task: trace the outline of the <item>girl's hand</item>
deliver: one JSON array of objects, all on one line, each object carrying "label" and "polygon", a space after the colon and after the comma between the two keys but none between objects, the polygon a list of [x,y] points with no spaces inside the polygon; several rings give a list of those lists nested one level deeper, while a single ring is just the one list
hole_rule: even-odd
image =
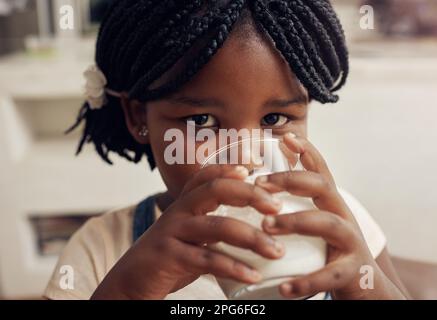
[{"label": "girl's hand", "polygon": [[262,188],[243,182],[248,174],[247,168],[221,165],[207,167],[199,171],[186,185],[180,196],[142,236],[120,260],[106,277],[93,295],[94,299],[117,299],[121,298],[138,299],[161,299],[194,281],[201,275],[210,273],[216,276],[228,278],[247,283],[255,283],[261,280],[261,275],[254,269],[228,256],[212,250],[204,245],[223,241],[229,244],[251,250],[267,258],[273,259],[283,257],[284,249],[272,236],[243,222],[230,218],[205,215],[215,210],[222,204],[241,207],[250,206],[264,214],[273,215],[279,212],[281,204],[276,201],[271,194]]},{"label": "girl's hand", "polygon": [[[334,299],[405,299],[401,292],[385,275],[373,258],[367,246],[359,227],[347,205],[337,190],[334,180],[323,158],[313,145],[305,139],[289,134],[284,137],[284,144],[293,152],[301,155],[301,161],[306,171],[297,171],[278,173],[258,178],[255,184],[271,192],[287,191],[295,195],[312,198],[314,203],[318,210],[305,211],[296,213],[266,217],[263,223],[264,231],[272,235],[277,235],[294,233],[304,235],[321,237],[328,243],[328,258],[327,265],[322,269],[313,273],[295,279],[280,286],[280,291],[283,296],[291,298],[314,295],[320,292],[330,291]],[[361,275],[360,270],[362,266],[370,266],[374,273],[374,289],[361,289],[360,284]]]}]

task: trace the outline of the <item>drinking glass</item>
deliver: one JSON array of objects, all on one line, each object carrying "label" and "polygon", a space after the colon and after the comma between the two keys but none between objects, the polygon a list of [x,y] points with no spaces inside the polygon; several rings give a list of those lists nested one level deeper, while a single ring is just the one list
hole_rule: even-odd
[{"label": "drinking glass", "polygon": [[[282,258],[273,260],[265,258],[249,250],[233,246],[223,242],[209,245],[211,249],[224,253],[257,269],[263,275],[263,280],[255,284],[242,283],[228,279],[217,278],[218,283],[229,299],[285,299],[279,292],[279,285],[295,277],[301,276],[321,269],[326,264],[327,250],[326,242],[321,238],[294,234],[273,236],[285,246],[285,254]],[[247,139],[232,143],[220,149],[206,159],[202,166],[225,164],[235,164],[244,165],[249,171],[249,176],[244,180],[248,183],[254,183],[255,179],[259,176],[288,171],[304,170],[297,154],[291,152],[282,142],[280,138],[274,137],[269,138]],[[237,219],[245,222],[257,228],[262,229],[261,224],[265,216],[251,207],[237,207],[222,205],[209,214]],[[273,196],[282,201],[282,208],[279,214],[290,214],[300,211],[315,209],[312,199],[293,195],[287,192],[277,192]],[[306,299],[310,297],[300,297],[297,299]]]}]

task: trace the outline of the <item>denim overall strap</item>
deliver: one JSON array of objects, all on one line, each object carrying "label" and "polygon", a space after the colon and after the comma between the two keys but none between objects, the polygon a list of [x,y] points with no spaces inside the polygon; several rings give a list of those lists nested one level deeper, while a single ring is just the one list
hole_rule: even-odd
[{"label": "denim overall strap", "polygon": [[135,210],[133,220],[133,243],[154,223],[155,213],[155,194],[147,198],[138,204]]}]

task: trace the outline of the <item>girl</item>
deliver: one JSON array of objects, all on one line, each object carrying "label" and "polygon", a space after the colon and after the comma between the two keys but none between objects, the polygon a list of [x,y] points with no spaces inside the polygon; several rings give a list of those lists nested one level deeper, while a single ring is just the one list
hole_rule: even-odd
[{"label": "girl", "polygon": [[[285,249],[271,235],[296,233],[321,237],[328,242],[328,262],[322,270],[292,280],[279,286],[280,294],[289,298],[313,295],[320,292],[330,292],[334,299],[404,299],[406,293],[395,272],[386,249],[384,235],[365,209],[351,196],[338,189],[322,156],[306,138],[309,102],[313,99],[323,103],[335,103],[339,99],[335,92],[345,84],[348,73],[348,54],[342,29],[329,0],[196,0],[186,1],[158,0],[121,0],[113,2],[101,26],[97,42],[95,67],[86,72],[88,98],[74,127],[86,122],[78,153],[87,142],[92,142],[100,156],[109,164],[111,151],[137,164],[145,154],[152,170],[157,167],[167,187],[167,192],[149,197],[138,205],[114,211],[90,220],[74,235],[62,254],[44,296],[51,299],[224,299],[214,275],[248,283],[256,283],[262,279],[258,271],[230,257],[208,249],[203,244],[221,241],[250,250],[269,259],[280,259]],[[199,165],[168,165],[163,154],[169,143],[163,138],[167,129],[184,129],[188,122],[194,122],[197,129],[271,129],[274,135],[281,136],[290,151],[300,154],[305,170],[295,174],[278,173],[258,179],[255,186],[243,182],[248,173],[242,166],[210,166],[201,170]],[[222,204],[245,207],[249,205],[266,215],[262,232],[238,220],[205,215]],[[280,207],[271,194],[282,189],[299,196],[312,197],[317,210],[276,216]],[[75,272],[73,289],[63,290],[60,286],[59,267],[70,265]],[[362,289],[360,283],[362,265],[373,269],[374,289]]]}]

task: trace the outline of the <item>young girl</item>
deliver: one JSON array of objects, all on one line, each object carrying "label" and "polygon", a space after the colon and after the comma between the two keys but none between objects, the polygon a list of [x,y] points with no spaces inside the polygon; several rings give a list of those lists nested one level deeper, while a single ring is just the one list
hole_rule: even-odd
[{"label": "young girl", "polygon": [[[337,187],[323,158],[306,138],[309,102],[313,99],[323,103],[335,103],[339,98],[333,93],[344,85],[348,74],[348,54],[341,25],[328,0],[203,0],[182,1],[160,0],[119,0],[113,2],[101,25],[96,48],[96,66],[86,72],[88,98],[81,111],[75,127],[85,120],[86,124],[78,153],[85,143],[92,142],[98,153],[106,162],[111,163],[108,154],[112,151],[137,164],[145,154],[152,169],[157,167],[167,187],[168,191],[147,198],[140,204],[90,219],[72,238],[61,256],[44,295],[50,299],[225,299],[215,276],[253,284],[263,279],[257,270],[226,255],[210,250],[205,244],[222,241],[238,247],[249,249],[268,259],[280,259],[284,254],[284,247],[271,236],[296,233],[324,238],[328,244],[328,261],[322,270],[282,283],[277,289],[287,298],[309,296],[328,291],[334,299],[404,299],[407,295],[395,272],[386,249],[384,235],[365,209],[351,196]],[[243,181],[248,173],[244,166],[218,165],[201,169],[199,164],[169,165],[163,154],[170,142],[164,140],[166,129],[185,130],[188,121],[194,122],[197,129],[271,129],[292,152],[299,153],[306,170],[294,174],[279,173],[259,178],[253,186]],[[262,231],[238,220],[206,215],[221,204],[253,207],[266,216]],[[281,205],[271,195],[281,189],[296,195],[312,198],[317,210],[277,215]],[[70,265],[74,271],[74,284],[68,289],[61,288],[60,267]],[[360,284],[362,266],[371,267],[374,289],[364,289]],[[186,145],[192,137],[184,136]]]}]

